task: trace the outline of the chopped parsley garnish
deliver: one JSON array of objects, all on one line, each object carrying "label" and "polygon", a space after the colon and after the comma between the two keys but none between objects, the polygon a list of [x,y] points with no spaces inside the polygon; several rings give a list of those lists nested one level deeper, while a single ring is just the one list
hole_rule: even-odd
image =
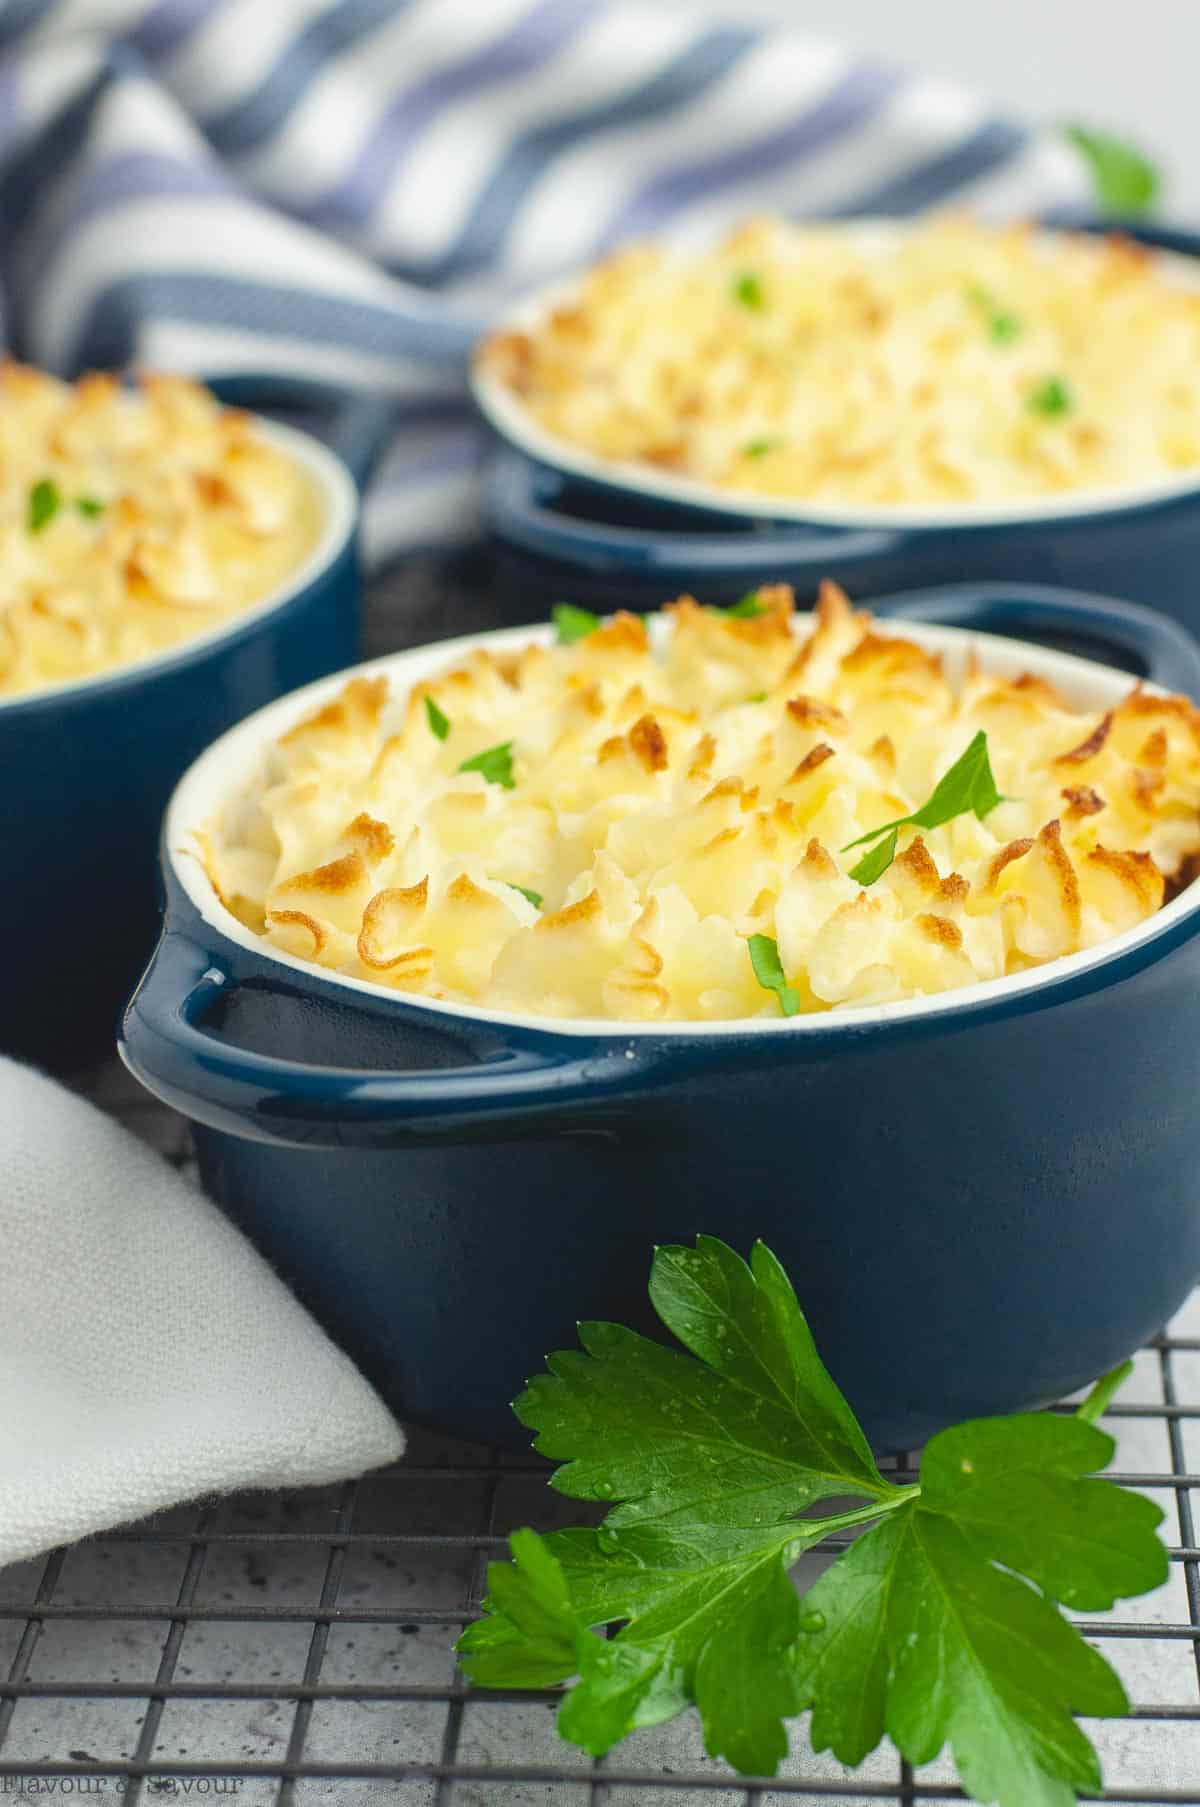
[{"label": "chopped parsley garnish", "polygon": [[556,629],[559,644],[568,645],[595,632],[601,625],[601,618],[592,612],[568,603],[558,603],[552,607],[552,622]]},{"label": "chopped parsley garnish", "polygon": [[[612,1323],[581,1323],[582,1351],[553,1355],[514,1406],[541,1451],[556,1461],[555,1492],[608,1507],[603,1524],[511,1536],[512,1563],[491,1562],[483,1616],[457,1643],[469,1679],[482,1688],[542,1689],[569,1682],[557,1718],[559,1736],[598,1757],[636,1729],[697,1708],[707,1752],[749,1775],[773,1775],[788,1752],[788,1721],[811,1707],[810,1743],[857,1767],[888,1734],[911,1765],[929,1764],[947,1746],[967,1794],[1002,1807],[1070,1807],[1077,1792],[1100,1793],[1100,1762],[1075,1715],[1123,1716],[1129,1705],[1118,1676],[1058,1607],[1092,1613],[1162,1585],[1169,1573],[1158,1505],[1100,1476],[1116,1446],[1094,1423],[1131,1365],[1103,1377],[1076,1414],[1030,1413],[972,1420],[929,1439],[915,1484],[899,1484],[878,1469],[860,1424],[821,1360],[785,1270],[761,1241],[746,1262],[722,1241],[701,1235],[694,1245],[657,1248],[648,1291],[672,1346]],[[799,1556],[834,1535],[842,1547],[812,1586],[799,1595],[788,1573]]]},{"label": "chopped parsley garnish", "polygon": [[512,767],[512,748],[514,743],[510,740],[483,751],[463,761],[457,769],[459,773],[478,772],[487,782],[497,784],[507,789],[516,788]]},{"label": "chopped parsley garnish", "polygon": [[503,881],[507,886],[520,894],[536,909],[541,909],[543,902],[543,894],[511,881]]},{"label": "chopped parsley garnish", "polygon": [[1068,412],[1072,405],[1071,393],[1064,379],[1056,375],[1049,375],[1028,395],[1027,404],[1030,410],[1048,417],[1060,416]]},{"label": "chopped parsley garnish", "polygon": [[758,617],[767,612],[761,600],[759,591],[755,590],[747,593],[733,603],[716,611],[734,619],[750,619]]},{"label": "chopped parsley garnish", "polygon": [[864,887],[871,885],[889,868],[895,857],[898,839],[898,827],[893,827],[850,870],[849,876]]},{"label": "chopped parsley garnish", "polygon": [[767,690],[761,690],[749,696],[745,701],[749,704],[756,704],[761,703],[767,700],[768,694]]},{"label": "chopped parsley garnish", "polygon": [[90,519],[95,519],[104,513],[105,505],[101,500],[90,496],[80,496],[75,499],[74,505],[79,514]]},{"label": "chopped parsley garnish", "polygon": [[760,278],[753,271],[744,271],[734,279],[732,287],[733,296],[742,306],[755,311],[761,311],[766,303]]},{"label": "chopped parsley garnish", "polygon": [[754,973],[759,984],[766,990],[776,992],[783,1016],[794,1016],[799,1011],[799,998],[797,992],[787,984],[779,955],[777,941],[761,933],[749,936],[747,944]]},{"label": "chopped parsley garnish", "polygon": [[438,740],[445,741],[451,730],[451,724],[449,720],[433,698],[427,694],[424,699],[425,710],[429,727]]},{"label": "chopped parsley garnish", "polygon": [[911,814],[883,823],[847,844],[843,851],[869,843],[877,843],[849,874],[864,886],[874,882],[887,870],[895,856],[899,828],[908,825],[933,829],[964,813],[974,813],[981,822],[991,810],[1004,800],[996,785],[991,768],[986,733],[981,730],[975,735],[965,751],[940,779],[927,802]]},{"label": "chopped parsley garnish", "polygon": [[969,299],[985,313],[989,337],[997,344],[1010,343],[1020,336],[1022,325],[1018,316],[1000,306],[991,291],[982,285],[976,284],[969,291]]},{"label": "chopped parsley garnish", "polygon": [[769,438],[759,438],[748,442],[744,448],[745,456],[755,459],[763,457],[772,450],[780,443],[777,439]]},{"label": "chopped parsley garnish", "polygon": [[61,496],[57,485],[52,478],[43,478],[34,484],[29,492],[28,513],[28,528],[33,535],[41,532],[61,509]]},{"label": "chopped parsley garnish", "polygon": [[1081,154],[1087,164],[1098,203],[1107,212],[1128,217],[1143,214],[1153,210],[1162,188],[1161,172],[1151,160],[1134,145],[1105,133],[1094,131],[1076,122],[1063,126],[1064,135]]}]

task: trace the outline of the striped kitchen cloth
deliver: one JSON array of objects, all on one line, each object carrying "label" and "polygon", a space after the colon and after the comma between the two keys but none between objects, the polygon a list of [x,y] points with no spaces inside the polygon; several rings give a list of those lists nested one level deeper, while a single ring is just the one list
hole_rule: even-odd
[{"label": "striped kitchen cloth", "polygon": [[609,0],[4,0],[0,7],[0,251],[5,337],[13,353],[62,372],[123,364],[306,377],[387,401],[392,438],[368,494],[364,541],[372,564],[408,547],[450,542],[470,534],[485,442],[465,396],[465,360],[474,335],[514,295],[633,235],[773,209],[789,214],[906,213],[958,200],[995,216],[1080,207],[1088,193],[1077,154],[1057,137],[997,117],[980,98],[957,85],[866,58],[796,31]]}]

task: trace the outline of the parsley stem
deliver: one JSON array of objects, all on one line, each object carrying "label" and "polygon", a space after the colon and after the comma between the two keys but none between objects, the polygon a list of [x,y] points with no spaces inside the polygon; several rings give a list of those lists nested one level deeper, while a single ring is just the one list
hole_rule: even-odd
[{"label": "parsley stem", "polygon": [[1088,1423],[1095,1424],[1097,1420],[1107,1409],[1116,1393],[1133,1372],[1133,1361],[1128,1359],[1098,1379],[1086,1397],[1076,1409],[1076,1416]]},{"label": "parsley stem", "polygon": [[919,1482],[899,1487],[888,1484],[888,1493],[880,1496],[869,1504],[840,1514],[801,1520],[806,1533],[810,1528],[820,1526],[821,1537],[837,1531],[873,1521],[883,1515],[907,1506],[920,1497],[921,1489]]}]

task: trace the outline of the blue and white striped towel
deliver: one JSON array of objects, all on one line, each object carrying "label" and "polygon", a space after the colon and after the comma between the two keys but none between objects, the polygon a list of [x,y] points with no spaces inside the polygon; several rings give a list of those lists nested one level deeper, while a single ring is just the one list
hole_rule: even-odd
[{"label": "blue and white striped towel", "polygon": [[468,533],[484,444],[464,395],[464,359],[473,336],[502,302],[629,235],[770,208],[793,214],[912,211],[956,200],[998,216],[1079,206],[1087,199],[1083,168],[1061,140],[1000,119],[962,87],[857,57],[809,35],[599,0],[7,0],[0,7],[0,240],[7,340],[13,352],[61,371],[130,363],[211,372],[299,373],[394,401],[394,439],[373,483],[366,514],[367,555],[376,564],[405,546],[449,541]]}]

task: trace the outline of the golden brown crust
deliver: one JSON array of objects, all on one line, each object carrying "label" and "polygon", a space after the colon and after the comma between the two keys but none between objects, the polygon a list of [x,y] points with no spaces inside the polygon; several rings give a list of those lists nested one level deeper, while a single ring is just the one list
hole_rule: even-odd
[{"label": "golden brown crust", "polygon": [[928,939],[944,949],[954,952],[960,951],[963,944],[962,931],[955,922],[935,913],[922,913],[916,917],[916,924]]},{"label": "golden brown crust", "polygon": [[[1200,848],[1200,712],[1138,692],[1098,723],[1037,682],[947,674],[917,645],[850,611],[839,591],[826,589],[819,617],[777,634],[792,597],[779,590],[765,615],[740,620],[680,598],[651,648],[640,624],[622,618],[569,646],[538,645],[496,658],[484,649],[395,699],[380,679],[354,680],[273,745],[260,775],[197,849],[238,918],[288,955],[420,995],[547,1016],[717,1020],[776,1013],[777,1001],[758,984],[746,941],[769,936],[803,1013],[916,996],[1021,971],[1122,933],[1160,907],[1164,874],[1185,871]],[[979,818],[969,809],[930,830],[910,821],[981,729],[1002,801]],[[512,743],[512,785],[460,770],[465,755]],[[865,835],[898,821],[892,863],[861,884]],[[447,717],[446,736],[431,732],[426,697]]]},{"label": "golden brown crust", "polygon": [[1105,747],[1113,726],[1113,712],[1109,711],[1101,719],[1090,733],[1077,745],[1057,757],[1056,764],[1063,765],[1086,764],[1098,756]]},{"label": "golden brown crust", "polygon": [[322,501],[307,471],[259,433],[247,416],[222,408],[202,386],[178,376],[144,376],[137,390],[104,373],[90,373],[72,384],[10,361],[0,373],[0,563],[6,575],[0,602],[0,698],[92,676],[171,649],[195,635],[216,628],[279,589],[313,551],[322,525]]},{"label": "golden brown crust", "polygon": [[645,714],[629,730],[629,745],[650,773],[665,771],[668,765],[668,748],[666,738],[658,722],[653,715]]},{"label": "golden brown crust", "polygon": [[1096,790],[1088,786],[1070,786],[1062,788],[1061,795],[1068,804],[1068,818],[1077,819],[1100,813],[1106,806],[1104,799]]},{"label": "golden brown crust", "polygon": [[[670,470],[727,492],[816,502],[825,507],[921,504],[949,510],[969,500],[1019,504],[1024,498],[1136,485],[1200,467],[1200,307],[1153,255],[1086,236],[1059,232],[1049,256],[1044,238],[946,214],[920,222],[886,245],[837,226],[766,220],[699,250],[647,243],[606,257],[530,331],[494,333],[479,351],[480,368],[519,399],[530,420],[553,437],[605,460]],[[1059,374],[1069,399],[1066,413],[1042,417],[1029,404],[1046,372]],[[1000,317],[1017,323],[1021,342],[1013,348],[990,336]],[[1092,328],[1082,341],[1077,322],[1086,315]]]}]

